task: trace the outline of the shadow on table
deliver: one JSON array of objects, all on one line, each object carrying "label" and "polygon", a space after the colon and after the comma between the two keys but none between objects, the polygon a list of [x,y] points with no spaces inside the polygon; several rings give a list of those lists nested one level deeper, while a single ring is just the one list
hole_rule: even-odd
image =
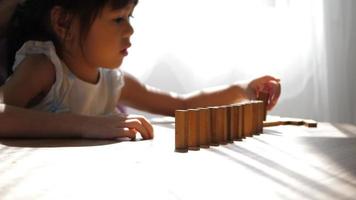
[{"label": "shadow on table", "polygon": [[278,136],[282,136],[283,134],[283,132],[278,131],[270,129],[264,129],[262,134],[271,135]]},{"label": "shadow on table", "polygon": [[[227,153],[218,149],[209,149],[207,150],[221,156],[225,157],[230,160],[241,166],[243,166],[257,174],[293,191],[299,195],[306,199],[316,200],[319,199],[316,195],[305,191],[293,184],[290,184],[284,180],[270,174],[258,166],[264,166],[275,170],[298,183],[303,185],[307,185],[316,191],[333,199],[351,200],[350,196],[342,193],[329,186],[317,181],[313,178],[307,176],[300,172],[289,169],[285,164],[261,154],[248,148],[242,147],[238,143],[222,146],[234,152],[235,153]],[[342,173],[346,173],[356,177],[356,163],[352,156],[356,154],[356,138],[337,138],[303,137],[295,140],[298,143],[303,143],[305,147],[309,148],[309,151],[319,154],[323,157],[327,157],[329,161],[329,165],[324,167],[313,166],[312,164],[309,166],[320,173],[333,178],[352,188],[356,189],[356,183],[340,176],[335,172],[328,170],[328,167],[333,168],[337,166],[342,169]],[[260,164],[255,165],[245,161],[245,160],[240,157],[247,157]],[[280,152],[284,153],[288,154],[288,152]],[[284,151],[281,149],[275,149],[278,150]]]},{"label": "shadow on table", "polygon": [[356,127],[355,125],[347,124],[343,124],[337,123],[339,124],[332,124],[335,128],[339,130],[345,135],[349,137],[356,137]]},{"label": "shadow on table", "polygon": [[84,139],[0,139],[0,144],[5,145],[3,146],[18,147],[40,148],[46,148],[67,147],[77,147],[94,146],[98,146],[114,144],[124,142],[137,142],[142,140],[143,139],[139,138],[133,141],[127,138],[122,138],[124,139],[110,140],[106,140]]},{"label": "shadow on table", "polygon": [[[352,177],[356,177],[356,161],[353,156],[356,155],[356,128],[352,125],[334,125],[334,127],[341,131],[346,137],[329,137],[309,136],[293,137],[294,143],[296,146],[300,146],[311,158],[318,155],[319,160],[314,163],[307,164],[308,166],[322,174],[338,181],[351,188],[356,189],[356,183],[342,176],[345,175]],[[254,166],[239,159],[242,155],[251,159],[264,166],[271,168],[304,185],[306,185],[323,194],[335,199],[354,199],[347,195],[340,192],[310,177],[306,176],[302,173],[290,169],[282,162],[278,162],[267,156],[258,153],[252,149],[241,146],[236,142],[233,144],[224,146],[225,148],[234,152],[234,154],[228,154],[217,149],[210,149],[210,151],[225,157],[273,181],[290,189],[308,199],[319,199],[314,194],[310,194],[288,184],[282,180],[270,175],[264,171]],[[267,139],[261,139],[256,135],[255,140],[262,144],[264,148],[268,148],[273,149],[280,154],[300,159],[274,143],[269,143]],[[269,130],[264,133],[273,136],[280,136],[284,133],[276,131]],[[315,163],[317,163],[321,161],[326,165],[321,167]],[[280,142],[284,142],[282,137]],[[305,162],[302,158],[301,162]]]},{"label": "shadow on table", "polygon": [[342,138],[320,137],[310,137],[301,139],[300,140],[305,146],[311,149],[311,151],[321,155],[328,159],[331,165],[336,165],[340,167],[349,173],[356,176],[356,160],[354,159],[356,154],[356,137],[350,138]]},{"label": "shadow on table", "polygon": [[[242,160],[237,156],[231,155],[219,150],[215,149],[208,149],[208,151],[212,152],[218,155],[225,157],[230,160],[241,166],[243,166],[248,169],[255,173],[272,181],[282,186],[287,188],[300,195],[305,199],[317,200],[318,199],[314,198],[301,189],[295,186],[290,184],[284,180],[274,176],[252,164],[246,162]],[[246,155],[248,153],[245,149],[234,145],[232,148],[230,144],[230,147],[226,146],[229,149],[234,151],[239,154],[241,154],[241,153],[245,155],[249,157],[253,157],[253,159],[258,161],[261,162],[265,161],[265,158],[263,157],[258,156],[250,154],[251,155]]]}]

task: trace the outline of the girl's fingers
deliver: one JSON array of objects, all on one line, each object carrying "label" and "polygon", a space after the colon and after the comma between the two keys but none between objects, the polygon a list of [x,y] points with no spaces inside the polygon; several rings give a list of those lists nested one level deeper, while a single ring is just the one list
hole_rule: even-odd
[{"label": "girl's fingers", "polygon": [[255,95],[258,96],[261,91],[267,92],[270,94],[271,94],[270,92],[271,86],[272,88],[274,84],[278,85],[280,81],[280,79],[275,78],[272,76],[267,75],[262,77],[261,77],[252,81],[251,85],[250,86],[254,91]]},{"label": "girl's fingers", "polygon": [[147,131],[148,131],[149,139],[153,139],[154,137],[154,131],[153,127],[146,118],[142,117],[138,117],[140,118],[136,118],[139,120],[140,120],[140,121]]},{"label": "girl's fingers", "polygon": [[267,108],[267,110],[270,110],[274,107],[275,103],[273,100],[273,96],[271,96],[268,101]]},{"label": "girl's fingers", "polygon": [[269,87],[268,91],[270,95],[269,99],[269,103],[268,104],[267,109],[270,110],[275,106],[280,96],[281,91],[281,87],[280,83],[278,83],[273,81],[273,82],[270,83],[268,89]]},{"label": "girl's fingers", "polygon": [[131,129],[134,129],[140,133],[143,139],[150,139],[151,137],[148,129],[147,131],[146,129],[143,124],[142,124],[140,120],[136,119],[127,119],[120,125],[123,127]]},{"label": "girl's fingers", "polygon": [[139,118],[139,119],[142,123],[146,129],[147,131],[148,129],[149,137],[150,135],[149,139],[153,139],[154,137],[154,131],[153,127],[150,123],[146,118]]},{"label": "girl's fingers", "polygon": [[96,117],[96,123],[93,127],[88,129],[89,130],[82,134],[84,138],[101,139],[114,139],[127,137],[135,140],[137,132],[139,132],[143,139],[149,139],[153,138],[153,126],[149,123],[147,119],[142,116],[138,116],[138,115],[134,117],[126,115],[110,115],[103,117]]},{"label": "girl's fingers", "polygon": [[137,131],[135,129],[125,128],[120,128],[118,131],[118,136],[117,134],[115,138],[122,138],[126,137],[131,139],[132,140],[136,139],[136,137]]},{"label": "girl's fingers", "polygon": [[281,85],[278,83],[276,87],[276,90],[273,96],[273,97],[272,101],[276,103],[278,100],[280,96],[281,92]]},{"label": "girl's fingers", "polygon": [[129,115],[128,118],[131,119],[135,119],[139,120],[147,131],[148,131],[149,139],[152,139],[154,136],[154,131],[153,127],[149,121],[144,117],[139,115]]},{"label": "girl's fingers", "polygon": [[273,81],[280,82],[280,79],[276,78],[272,76],[267,75],[265,76],[264,76],[258,79],[260,83],[264,84],[265,83],[269,83],[267,82]]}]

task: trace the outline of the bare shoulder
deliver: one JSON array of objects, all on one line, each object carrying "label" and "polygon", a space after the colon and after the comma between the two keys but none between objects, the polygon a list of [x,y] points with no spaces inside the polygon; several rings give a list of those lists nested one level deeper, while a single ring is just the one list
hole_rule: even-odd
[{"label": "bare shoulder", "polygon": [[28,56],[20,63],[19,67],[24,66],[30,66],[32,69],[37,70],[35,69],[44,70],[50,69],[52,68],[54,72],[54,66],[53,64],[47,56],[42,54],[34,54]]},{"label": "bare shoulder", "polygon": [[56,74],[55,73],[55,68],[51,61],[44,55],[30,55],[25,58],[17,67],[14,72],[9,79],[2,88],[2,92],[4,97],[4,102],[8,104],[22,107],[26,106],[37,97],[48,93],[52,87],[55,81]]},{"label": "bare shoulder", "polygon": [[16,69],[14,73],[14,78],[18,78],[17,77],[21,78],[26,77],[26,79],[33,78],[37,80],[36,82],[39,81],[47,85],[52,85],[55,81],[55,69],[54,65],[47,56],[40,54],[35,54],[27,57],[22,61]]}]

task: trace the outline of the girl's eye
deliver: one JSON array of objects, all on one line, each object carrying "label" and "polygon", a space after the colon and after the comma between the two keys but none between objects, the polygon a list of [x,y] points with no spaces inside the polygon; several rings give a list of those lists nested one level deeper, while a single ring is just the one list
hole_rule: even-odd
[{"label": "girl's eye", "polygon": [[125,19],[121,17],[117,18],[114,20],[118,23],[120,23]]},{"label": "girl's eye", "polygon": [[130,18],[133,18],[133,15],[129,15],[127,19],[123,17],[119,17],[115,19],[116,23],[120,23],[124,20],[130,21]]}]

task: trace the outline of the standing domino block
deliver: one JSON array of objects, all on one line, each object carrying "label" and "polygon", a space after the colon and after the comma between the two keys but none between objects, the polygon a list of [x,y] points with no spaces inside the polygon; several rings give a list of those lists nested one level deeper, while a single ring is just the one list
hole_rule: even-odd
[{"label": "standing domino block", "polygon": [[187,111],[183,110],[176,110],[175,113],[175,151],[183,153],[188,152],[188,138],[187,121]]},{"label": "standing domino block", "polygon": [[221,112],[222,120],[222,138],[223,144],[227,144],[228,143],[229,133],[229,124],[228,120],[229,120],[228,112],[228,108],[227,106],[224,106],[220,107],[222,114]]},{"label": "standing domino block", "polygon": [[237,106],[238,117],[237,121],[238,119],[238,136],[237,140],[242,140],[243,138],[243,106],[240,104],[235,105]]},{"label": "standing domino block", "polygon": [[231,105],[228,110],[229,120],[229,132],[230,136],[229,140],[231,139],[232,142],[240,139],[239,136],[239,112],[238,114],[239,110],[237,109],[239,109],[238,105]]},{"label": "standing domino block", "polygon": [[245,103],[244,106],[244,114],[243,118],[244,122],[243,127],[244,131],[243,132],[246,137],[252,137],[253,133],[253,108],[252,103]]},{"label": "standing domino block", "polygon": [[257,122],[257,131],[259,134],[263,133],[263,122],[265,117],[264,114],[264,102],[262,101],[257,101],[257,119],[258,117]]},{"label": "standing domino block", "polygon": [[252,135],[257,135],[259,134],[257,129],[258,123],[258,106],[257,101],[254,100],[250,102],[252,107]]},{"label": "standing domino block", "polygon": [[191,110],[188,110],[188,123],[187,121],[188,129],[188,149],[191,150],[196,150],[196,151],[200,149],[199,132],[199,128],[198,124],[199,120],[198,110],[193,109],[189,109]]},{"label": "standing domino block", "polygon": [[218,116],[217,117],[218,111],[217,113],[218,107],[212,107],[210,108],[209,108],[211,116],[211,141],[210,145],[213,146],[219,146],[219,142],[218,131],[217,123],[216,123]]},{"label": "standing domino block", "polygon": [[211,120],[210,109],[204,108],[200,109],[199,110],[199,131],[200,147],[203,148],[209,148],[211,141]]},{"label": "standing domino block", "polygon": [[231,136],[233,141],[239,140],[240,139],[238,134],[239,134],[238,130],[239,126],[239,121],[238,117],[239,113],[237,112],[239,112],[238,107],[239,109],[238,105],[232,105],[230,108],[230,130]]},{"label": "standing domino block", "polygon": [[[227,128],[226,126],[227,134],[227,142],[229,143],[233,143],[234,141],[233,136],[234,136],[232,128],[232,122],[233,124],[232,117],[232,106],[226,106],[226,111],[227,109],[226,116],[226,124]],[[236,129],[235,133],[237,131]]]},{"label": "standing domino block", "polygon": [[255,100],[251,102],[253,106],[253,132],[256,136],[257,135],[263,132],[263,127],[264,109],[264,105],[263,101],[257,100]]},{"label": "standing domino block", "polygon": [[239,124],[240,128],[239,129],[240,133],[239,133],[241,137],[241,140],[247,138],[245,137],[244,128],[244,109],[245,105],[244,104],[246,103],[239,103],[238,105],[240,106],[240,110],[239,117],[242,117],[239,120]]},{"label": "standing domino block", "polygon": [[244,132],[245,130],[244,131],[245,119],[244,117],[245,113],[244,115],[245,110],[245,106],[246,102],[242,103],[239,103],[240,107],[240,116],[239,114],[240,119],[239,124],[240,122],[240,127],[239,132],[240,130],[241,139],[245,139],[246,137],[246,133]]},{"label": "standing domino block", "polygon": [[266,120],[267,112],[267,108],[269,96],[269,94],[265,92],[259,92],[258,99],[259,100],[263,101],[264,103],[264,111],[263,109],[264,115],[263,113],[264,119],[263,118],[264,122]]},{"label": "standing domino block", "polygon": [[226,120],[227,115],[227,111],[225,107],[217,107],[216,110],[216,118],[214,122],[213,120],[213,125],[214,123],[216,127],[217,141],[218,143],[223,145],[227,144],[227,118]]}]

